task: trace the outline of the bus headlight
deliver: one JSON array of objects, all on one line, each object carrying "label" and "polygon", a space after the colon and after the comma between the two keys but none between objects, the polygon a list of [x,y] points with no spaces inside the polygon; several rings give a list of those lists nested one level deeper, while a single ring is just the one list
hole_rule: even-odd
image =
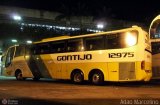
[{"label": "bus headlight", "polygon": [[135,45],[137,42],[137,34],[135,33],[127,32],[126,34],[126,38],[125,39],[126,45],[131,46]]}]

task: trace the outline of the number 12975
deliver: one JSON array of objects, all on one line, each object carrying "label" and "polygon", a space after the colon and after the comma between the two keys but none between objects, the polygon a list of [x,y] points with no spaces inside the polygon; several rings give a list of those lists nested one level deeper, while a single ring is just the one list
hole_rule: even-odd
[{"label": "number 12975", "polygon": [[123,52],[121,53],[108,53],[109,58],[121,58],[130,57],[134,57],[134,52]]}]

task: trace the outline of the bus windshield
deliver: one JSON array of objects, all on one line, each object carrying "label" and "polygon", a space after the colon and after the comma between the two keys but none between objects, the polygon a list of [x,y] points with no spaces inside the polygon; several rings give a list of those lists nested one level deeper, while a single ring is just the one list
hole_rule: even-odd
[{"label": "bus windshield", "polygon": [[149,31],[150,31],[150,38],[153,39],[160,38],[160,15],[156,17],[151,24]]}]

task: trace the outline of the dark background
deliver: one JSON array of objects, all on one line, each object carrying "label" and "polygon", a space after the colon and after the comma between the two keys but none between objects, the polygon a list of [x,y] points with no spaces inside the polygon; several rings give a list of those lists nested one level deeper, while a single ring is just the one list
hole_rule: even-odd
[{"label": "dark background", "polygon": [[[105,31],[120,29],[128,27],[132,22],[133,26],[135,24],[141,27],[147,31],[148,33],[148,27],[149,27],[152,20],[159,14],[160,14],[160,5],[159,7],[160,2],[157,0],[0,0],[0,6],[18,7],[32,9],[37,9],[41,12],[46,11],[44,10],[62,13],[63,18],[70,19],[70,17],[75,17],[73,16],[80,17],[87,16],[92,17],[93,21],[93,25],[89,24],[90,26],[94,26],[93,29],[97,27],[94,24],[94,22],[103,21],[110,21],[111,24],[107,24],[107,28],[104,28]],[[1,22],[0,27],[0,47],[1,45],[4,49],[13,44],[16,44],[11,42],[11,39],[16,39],[19,41],[16,43],[24,43],[27,41],[25,40],[40,41],[41,39],[65,35],[70,35],[70,36],[87,34],[92,32],[87,31],[87,28],[83,25],[77,26],[81,28],[79,29],[81,30],[76,31],[57,29],[51,28],[53,29],[47,29],[47,27],[41,27],[23,26],[14,21],[7,16],[5,17],[1,16],[2,20],[7,20],[6,23]],[[47,21],[47,24],[51,24],[53,26],[59,25],[63,25],[67,26],[65,22],[61,21],[61,23],[58,23],[57,20],[53,22],[54,21],[45,20],[41,21],[42,20],[37,18],[35,19],[26,17],[22,17],[26,23],[27,24],[35,23],[40,24],[46,24],[46,21]],[[72,26],[67,24],[69,28],[70,27]],[[129,25],[127,26],[124,25]]]},{"label": "dark background", "polygon": [[63,13],[67,15],[73,15],[93,16],[96,18],[111,18],[123,20],[132,21],[143,22],[147,24],[150,24],[151,20],[157,15],[160,14],[160,5],[159,7],[160,2],[157,0],[1,0],[0,3],[0,5],[9,6],[14,6],[28,8],[34,9],[38,9],[58,12]]}]

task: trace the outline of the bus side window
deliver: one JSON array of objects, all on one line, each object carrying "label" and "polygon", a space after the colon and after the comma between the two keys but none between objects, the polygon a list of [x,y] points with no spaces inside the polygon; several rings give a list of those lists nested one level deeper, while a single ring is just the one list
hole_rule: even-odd
[{"label": "bus side window", "polygon": [[103,50],[104,48],[104,40],[103,36],[97,36],[99,37],[95,36],[97,37],[90,37],[92,38],[89,37],[85,39],[86,46],[86,50],[90,50],[88,51],[93,50]]},{"label": "bus side window", "polygon": [[35,45],[34,44],[31,48],[31,54],[35,55],[40,54],[40,51],[39,46]]},{"label": "bus side window", "polygon": [[34,46],[29,47],[31,48],[27,47],[26,52],[26,54],[31,54],[36,55],[37,53],[36,47]]},{"label": "bus side window", "polygon": [[94,49],[92,44],[89,45],[89,50],[93,50]]},{"label": "bus side window", "polygon": [[31,47],[31,50],[32,54],[36,55],[39,54],[49,54],[50,52],[50,44],[48,43],[43,43],[39,44],[35,44],[35,45]]},{"label": "bus side window", "polygon": [[40,50],[40,54],[46,54],[50,53],[50,47],[49,43],[43,43],[45,44],[40,44],[39,46]]},{"label": "bus side window", "polygon": [[67,46],[67,50],[68,52],[72,52],[81,51],[83,49],[81,49],[83,45],[82,42],[82,40],[80,39],[70,39],[72,40],[68,40]]},{"label": "bus side window", "polygon": [[34,50],[32,46],[30,45],[27,46],[25,46],[25,55],[29,55],[33,54],[34,55],[33,49]]},{"label": "bus side window", "polygon": [[107,35],[106,38],[105,42],[106,44],[105,43],[106,49],[113,49],[122,48],[119,46],[121,46],[120,42],[120,38],[118,34],[113,34],[111,35]]},{"label": "bus side window", "polygon": [[50,45],[50,53],[61,53],[65,52],[65,41],[57,41],[55,42],[51,42]]},{"label": "bus side window", "polygon": [[25,51],[25,46],[17,46],[16,48],[15,57],[22,56],[24,55]]}]

